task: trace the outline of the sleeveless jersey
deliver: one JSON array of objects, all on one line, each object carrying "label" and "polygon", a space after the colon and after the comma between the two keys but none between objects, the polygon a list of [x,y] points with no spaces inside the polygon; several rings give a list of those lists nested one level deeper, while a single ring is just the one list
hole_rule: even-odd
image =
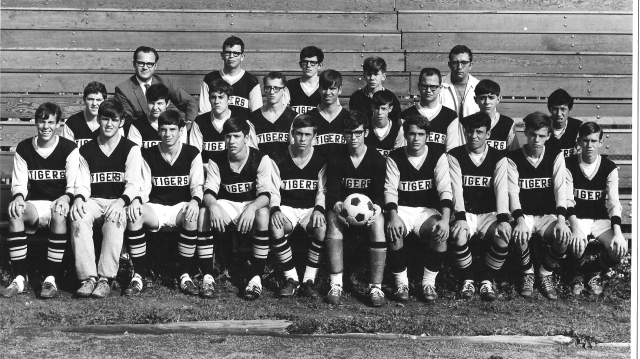
[{"label": "sleeveless jersey", "polygon": [[157,129],[153,128],[153,127],[149,122],[146,116],[142,116],[132,122],[131,126],[135,127],[141,135],[142,139],[142,148],[148,148],[157,145],[161,142],[161,138],[159,134]]},{"label": "sleeveless jersey", "polygon": [[343,133],[343,125],[344,119],[350,115],[349,111],[343,108],[333,121],[329,122],[322,116],[317,108],[307,113],[316,119],[318,125],[317,130],[315,149],[327,157],[330,157],[335,154],[340,152],[341,148],[346,148],[346,144]]},{"label": "sleeveless jersey", "polygon": [[404,147],[394,150],[389,154],[389,158],[393,159],[397,166],[400,174],[399,178],[398,199],[398,206],[440,208],[440,201],[435,181],[435,170],[437,162],[444,153],[444,151],[438,143],[427,143],[427,155],[420,169],[416,169],[411,163],[406,155]]},{"label": "sleeveless jersey", "polygon": [[601,156],[601,162],[594,176],[591,180],[585,177],[580,168],[579,163],[578,154],[566,158],[566,169],[571,173],[573,180],[575,207],[576,216],[581,219],[609,219],[609,215],[606,206],[606,195],[607,179],[611,172],[617,168],[613,162],[606,158]]},{"label": "sleeveless jersey", "polygon": [[[449,126],[457,117],[456,112],[443,105],[441,110],[430,122],[430,132],[427,139],[427,143],[433,143],[438,144],[443,151],[446,149],[447,130]],[[401,118],[405,119],[416,114],[420,115],[416,105],[414,105],[402,112]]]},{"label": "sleeveless jersey", "polygon": [[365,139],[365,144],[374,148],[378,150],[383,156],[387,157],[390,152],[394,149],[395,141],[402,126],[399,121],[395,120],[391,122],[391,128],[389,132],[385,138],[381,140],[376,135],[373,129],[369,129],[369,135]]},{"label": "sleeveless jersey", "polygon": [[[211,112],[206,112],[196,117],[194,121],[197,125],[202,135],[202,159],[205,164],[211,159],[214,153],[220,152],[226,149],[224,134],[216,129],[211,120]],[[238,113],[233,110],[231,110],[231,118]]]},{"label": "sleeveless jersey", "polygon": [[275,161],[280,171],[281,183],[280,189],[281,203],[283,205],[296,208],[311,208],[315,206],[315,202],[318,185],[318,175],[320,171],[327,162],[324,156],[314,150],[314,152],[306,165],[302,168],[297,166],[287,151],[286,156]]},{"label": "sleeveless jersey", "polygon": [[[256,77],[245,71],[242,77],[238,81],[233,84],[231,84],[233,89],[231,96],[229,96],[229,109],[233,110],[237,113],[249,118],[250,114],[250,102],[249,100],[251,92],[256,85],[259,85],[259,81]],[[221,80],[222,78],[219,71],[214,71],[209,73],[204,77],[203,82],[208,85],[214,80]]]},{"label": "sleeveless jersey", "polygon": [[236,202],[252,201],[257,198],[256,187],[258,169],[261,161],[265,154],[255,148],[249,147],[249,152],[247,161],[241,171],[237,173],[232,170],[228,158],[227,151],[217,152],[213,153],[212,160],[218,165],[220,176],[220,187],[217,195],[217,199],[224,199]]},{"label": "sleeveless jersey", "polygon": [[[486,142],[489,146],[499,150],[504,151],[504,155],[509,150],[507,141],[510,134],[510,131],[514,123],[514,120],[507,116],[500,114],[498,121],[491,129],[491,135]],[[478,117],[481,113],[475,113],[466,117],[462,121],[463,127],[465,122],[466,121],[471,118]]]},{"label": "sleeveless jersey", "polygon": [[267,154],[271,159],[276,160],[282,157],[288,156],[288,148],[290,137],[289,133],[293,120],[299,114],[290,108],[286,107],[284,111],[278,119],[273,123],[266,119],[263,115],[261,109],[254,111],[251,115],[251,121],[254,126],[258,140],[258,149]]},{"label": "sleeveless jersey", "polygon": [[320,104],[321,100],[320,91],[319,87],[311,96],[307,96],[302,87],[300,83],[300,78],[296,78],[287,81],[286,86],[289,92],[290,98],[290,102],[289,106],[295,111],[300,114],[308,112],[316,108]]},{"label": "sleeveless jersey", "polygon": [[106,156],[100,148],[97,140],[90,141],[80,148],[80,154],[86,161],[89,167],[91,182],[91,197],[107,199],[115,199],[120,198],[123,194],[125,186],[125,177],[126,163],[130,150],[136,145],[131,141],[122,137],[119,143],[113,151],[110,156]]},{"label": "sleeveless jersey", "polygon": [[550,136],[548,140],[545,145],[548,147],[554,146],[562,151],[565,158],[570,156],[576,153],[575,148],[579,129],[583,122],[579,120],[572,118],[567,118],[567,126],[564,133],[560,138],[556,138],[551,128],[550,130]]},{"label": "sleeveless jersey", "polygon": [[[369,97],[366,92],[366,86],[354,92],[350,97],[349,102],[349,110],[356,110],[362,112],[370,120],[373,116],[373,111],[372,107],[373,103],[372,97]],[[391,105],[393,107],[388,116],[392,121],[396,120],[400,117],[401,113],[401,105],[396,95],[391,90],[385,89],[391,93],[393,98]]]},{"label": "sleeveless jersey", "polygon": [[152,188],[149,197],[149,202],[167,205],[174,205],[182,202],[186,202],[191,199],[190,184],[190,173],[193,160],[199,155],[199,151],[195,147],[184,144],[178,157],[172,165],[165,160],[157,145],[147,148],[143,148],[141,152],[143,158],[149,166],[151,173]]},{"label": "sleeveless jersey", "polygon": [[33,137],[24,140],[19,143],[16,149],[16,153],[20,155],[27,163],[30,200],[44,200],[53,201],[65,194],[66,186],[66,162],[69,155],[76,147],[74,142],[60,136],[58,136],[59,140],[57,146],[46,159],[40,156],[36,151],[33,145]]},{"label": "sleeveless jersey", "polygon": [[497,211],[496,204],[496,199],[494,187],[494,174],[497,163],[505,157],[505,151],[498,150],[493,147],[489,146],[484,160],[480,166],[476,166],[469,155],[465,146],[459,146],[449,151],[448,154],[456,158],[460,166],[462,178],[462,189],[465,211],[474,214],[483,214]]},{"label": "sleeveless jersey", "polygon": [[556,205],[553,178],[553,172],[554,162],[560,151],[555,148],[545,147],[545,153],[537,168],[532,166],[527,159],[523,149],[522,148],[507,152],[507,157],[513,161],[517,167],[519,178],[518,185],[520,188],[519,196],[521,207],[524,213],[528,215],[544,215],[556,213]]},{"label": "sleeveless jersey", "polygon": [[84,111],[81,111],[68,118],[65,124],[74,134],[74,140],[77,146],[80,147],[87,143],[89,141],[98,137],[100,131],[99,126],[95,131],[91,131],[85,119],[84,115]]}]

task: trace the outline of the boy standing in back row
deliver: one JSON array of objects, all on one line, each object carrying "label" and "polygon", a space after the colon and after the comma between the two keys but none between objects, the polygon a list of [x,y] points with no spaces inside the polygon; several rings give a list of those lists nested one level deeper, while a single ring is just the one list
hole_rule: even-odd
[{"label": "boy standing in back row", "polygon": [[309,46],[302,49],[300,53],[300,59],[299,64],[302,71],[302,77],[287,81],[286,86],[287,95],[285,95],[289,100],[289,106],[295,111],[300,114],[308,112],[314,109],[320,104],[321,100],[319,85],[319,78],[318,74],[323,66],[324,55],[321,49],[314,46]]},{"label": "boy standing in back row", "polygon": [[[364,60],[363,67],[363,73],[366,83],[365,87],[354,92],[351,96],[349,102],[349,108],[351,111],[356,110],[365,114],[367,118],[371,118],[373,114],[372,105],[372,96],[379,91],[384,90],[383,83],[386,78],[387,65],[383,58],[377,57],[370,57]],[[389,119],[397,120],[401,113],[401,107],[399,101],[393,92],[386,90],[391,93],[393,100],[391,104],[392,109],[389,115]]]}]

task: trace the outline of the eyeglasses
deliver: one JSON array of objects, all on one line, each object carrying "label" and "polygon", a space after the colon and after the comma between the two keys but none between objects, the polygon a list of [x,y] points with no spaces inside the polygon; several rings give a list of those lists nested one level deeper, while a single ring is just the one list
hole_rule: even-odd
[{"label": "eyeglasses", "polygon": [[266,86],[265,85],[264,90],[267,93],[269,93],[273,90],[274,93],[278,93],[283,89],[286,87],[270,86]]},{"label": "eyeglasses", "polygon": [[242,55],[243,53],[244,52],[227,51],[223,51],[221,54],[225,57],[229,57],[227,58],[234,57],[238,57]]},{"label": "eyeglasses", "polygon": [[145,67],[146,65],[149,69],[150,68],[156,65],[156,62],[151,62],[135,61],[136,65],[141,68]]},{"label": "eyeglasses", "polygon": [[431,85],[420,83],[419,82],[418,87],[421,90],[425,90],[425,91],[429,89],[430,90],[433,92],[437,91],[441,86],[442,85]]},{"label": "eyeglasses", "polygon": [[300,66],[306,66],[308,65],[312,67],[316,66],[320,62],[316,61],[312,61],[302,60],[299,62]]},{"label": "eyeglasses", "polygon": [[459,67],[457,66],[462,65],[462,67],[465,67],[471,63],[471,61],[450,61],[449,64],[449,66],[454,67]]},{"label": "eyeglasses", "polygon": [[365,130],[356,130],[352,131],[343,131],[344,135],[344,136],[353,137],[359,138],[364,134]]}]

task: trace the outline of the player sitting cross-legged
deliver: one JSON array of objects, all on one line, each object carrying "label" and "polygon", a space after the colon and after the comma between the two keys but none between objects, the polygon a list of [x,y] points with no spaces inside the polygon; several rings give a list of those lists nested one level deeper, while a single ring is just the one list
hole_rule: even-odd
[{"label": "player sitting cross-legged", "polygon": [[134,274],[129,285],[124,291],[124,295],[137,295],[145,289],[143,280],[147,275],[145,230],[157,231],[163,227],[180,228],[180,236],[178,241],[179,263],[177,276],[180,281],[180,289],[184,294],[195,295],[200,294],[205,297],[211,297],[213,293],[213,278],[205,277],[199,291],[190,278],[188,273],[195,252],[197,223],[199,206],[202,201],[204,176],[201,157],[197,149],[180,141],[186,128],[180,113],[174,110],[168,110],[159,116],[157,125],[161,143],[142,150],[142,185],[140,196],[133,200],[127,211],[128,223],[125,235],[134,269]]}]

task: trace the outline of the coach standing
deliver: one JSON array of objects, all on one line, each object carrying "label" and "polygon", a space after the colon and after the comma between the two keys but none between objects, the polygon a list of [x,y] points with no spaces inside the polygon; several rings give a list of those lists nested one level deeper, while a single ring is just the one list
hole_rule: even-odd
[{"label": "coach standing", "polygon": [[464,45],[456,45],[450,51],[448,65],[451,71],[442,81],[442,90],[439,96],[439,102],[444,106],[457,112],[459,120],[469,115],[479,112],[479,108],[474,99],[475,93],[475,88],[480,80],[469,74],[473,64],[473,55],[471,50]]}]

